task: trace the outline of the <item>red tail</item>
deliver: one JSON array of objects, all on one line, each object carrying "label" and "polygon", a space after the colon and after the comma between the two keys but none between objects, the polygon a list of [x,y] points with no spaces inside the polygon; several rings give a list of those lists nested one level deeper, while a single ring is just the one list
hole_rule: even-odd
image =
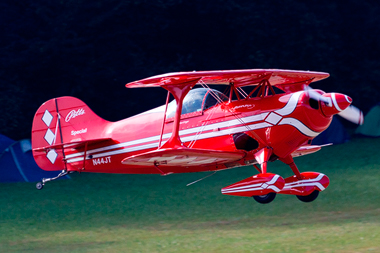
[{"label": "red tail", "polygon": [[107,138],[105,135],[105,129],[109,122],[99,117],[82,101],[73,97],[58,97],[50,100],[41,105],[34,117],[32,129],[32,141],[33,155],[37,164],[43,169],[51,171],[56,170],[70,170],[65,163],[65,152],[64,145],[74,143],[82,143],[102,138]]}]

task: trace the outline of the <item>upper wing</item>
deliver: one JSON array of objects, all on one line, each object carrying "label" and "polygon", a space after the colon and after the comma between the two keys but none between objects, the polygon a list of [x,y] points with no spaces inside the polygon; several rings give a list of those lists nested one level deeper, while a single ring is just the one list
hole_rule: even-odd
[{"label": "upper wing", "polygon": [[224,163],[233,162],[241,159],[247,154],[243,151],[217,151],[213,150],[193,149],[184,147],[182,148],[172,148],[162,149],[156,150],[133,156],[125,158],[122,162],[122,164],[130,165],[157,166],[166,168],[173,167],[183,167],[202,166],[224,164]]},{"label": "upper wing", "polygon": [[235,87],[239,87],[253,85],[257,85],[264,80],[268,80],[271,85],[286,91],[295,91],[294,86],[297,86],[296,90],[300,89],[300,84],[307,84],[327,78],[330,74],[322,72],[300,71],[272,69],[246,69],[242,70],[232,70],[210,71],[177,72],[154,76],[126,84],[126,87],[132,88],[139,87],[153,87],[167,85],[178,85],[192,80],[199,79],[203,82],[209,84],[227,84],[234,83]]}]

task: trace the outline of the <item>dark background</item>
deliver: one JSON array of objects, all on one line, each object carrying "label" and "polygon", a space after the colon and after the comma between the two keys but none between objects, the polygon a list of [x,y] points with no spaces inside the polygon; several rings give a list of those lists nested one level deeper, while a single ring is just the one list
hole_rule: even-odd
[{"label": "dark background", "polygon": [[87,103],[98,115],[108,120],[116,121],[165,103],[166,91],[158,88],[144,89],[128,89],[124,87],[126,83],[154,75],[177,71],[235,69],[254,68],[273,68],[330,72],[331,78],[314,84],[314,88],[345,93],[354,99],[354,104],[366,112],[379,101],[380,55],[380,4],[376,1],[363,0],[359,1],[275,1],[199,0],[185,1],[177,0],[167,1],[137,0],[133,1],[97,0],[58,1],[44,0],[36,1],[25,0],[21,1],[0,1],[0,133],[15,139],[29,138],[34,113],[42,103],[54,97],[65,96],[75,96]]}]

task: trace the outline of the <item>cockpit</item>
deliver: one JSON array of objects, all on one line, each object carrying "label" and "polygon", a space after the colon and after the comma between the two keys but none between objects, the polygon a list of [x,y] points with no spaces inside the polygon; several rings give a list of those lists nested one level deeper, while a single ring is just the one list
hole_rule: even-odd
[{"label": "cockpit", "polygon": [[[228,97],[222,93],[216,90],[212,89],[200,88],[196,88],[198,89],[193,89],[189,91],[189,92],[185,97],[183,101],[182,111],[181,113],[182,115],[192,113],[198,112],[200,113],[218,104],[218,101],[228,101]],[[171,118],[174,117],[176,109],[176,101],[174,100],[168,104],[167,113],[167,118]]]}]

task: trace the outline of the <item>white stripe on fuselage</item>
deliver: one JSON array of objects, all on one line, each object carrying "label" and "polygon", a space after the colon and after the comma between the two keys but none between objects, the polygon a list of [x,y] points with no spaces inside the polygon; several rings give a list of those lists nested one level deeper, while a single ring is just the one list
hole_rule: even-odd
[{"label": "white stripe on fuselage", "polygon": [[[180,136],[197,133],[201,130],[205,132],[206,131],[234,126],[242,124],[242,122],[246,124],[263,120],[267,115],[269,113],[262,113],[257,115],[241,118],[242,121],[235,119],[223,122],[216,123],[204,126],[196,127],[179,131]],[[94,153],[110,150],[118,148],[124,148],[130,146],[146,143],[154,141],[159,141],[160,135],[149,137],[122,143],[100,148],[87,151],[87,155]],[[67,155],[66,158],[69,159],[80,156],[84,156],[84,152],[80,152],[73,154]],[[224,132],[220,135],[235,133],[237,132],[232,129],[227,129],[218,132]],[[171,133],[163,134],[163,139],[168,139],[171,135]],[[238,129],[244,128],[242,129],[248,130],[244,125]],[[194,137],[192,136],[188,137],[184,137],[188,139]],[[212,135],[208,134],[211,137],[215,137]],[[209,138],[208,136],[204,138]],[[192,139],[188,140],[191,141]]]},{"label": "white stripe on fuselage", "polygon": [[313,131],[306,126],[300,121],[294,118],[284,118],[277,124],[280,125],[290,125],[296,128],[302,133],[307,136],[311,137],[315,137],[320,133],[318,132]]},{"label": "white stripe on fuselage", "polygon": [[[112,145],[105,147],[100,148],[87,151],[86,155],[90,155],[96,153],[119,148],[124,148],[124,149],[107,152],[93,155],[92,158],[97,158],[116,154],[125,153],[142,150],[150,148],[158,147],[158,141],[161,136],[157,135],[156,136],[144,138],[140,139]],[[240,125],[244,122],[245,124],[254,122],[261,121],[266,117],[268,113],[263,113],[261,114],[242,118],[242,122],[236,119],[204,126],[191,128],[189,129],[179,131],[180,136],[198,133],[203,127],[203,132],[212,130],[217,129]],[[197,135],[193,135],[180,138],[184,142],[188,142],[192,141],[197,136],[197,140],[215,137],[237,133],[247,131],[247,125],[244,125],[233,128],[229,128],[213,132],[204,133]],[[83,159],[84,152],[78,152],[80,153],[71,154],[66,156],[68,163],[79,161]],[[250,130],[258,129],[273,126],[265,122],[261,123],[248,125]],[[163,135],[163,140],[167,139],[171,136],[171,132]],[[152,142],[155,141],[154,143],[136,146],[135,145]],[[135,147],[128,147],[133,146]],[[75,158],[80,157],[82,158]]]},{"label": "white stripe on fuselage", "polygon": [[[179,134],[182,142],[189,142],[195,139],[197,140],[223,136],[247,131],[251,130],[260,129],[273,126],[273,124],[266,122],[264,120],[269,113],[268,112],[237,119],[235,119],[203,126],[191,128],[179,131]],[[86,156],[91,155],[91,158],[98,158],[106,156],[121,154],[153,148],[157,148],[159,143],[160,135],[144,138],[117,144],[99,148],[87,151]],[[293,118],[283,118],[277,125],[283,125],[285,124],[294,126],[296,128],[302,133],[310,137],[314,137],[319,134],[311,130],[298,120]],[[296,107],[300,96],[302,92],[295,92],[290,98],[284,108],[274,111],[282,116],[292,114]],[[82,161],[83,159],[84,152],[71,154],[66,156],[68,163]],[[167,133],[162,136],[162,140],[165,141],[171,136],[171,133]],[[249,124],[259,121],[264,121],[259,123]],[[248,124],[250,125],[242,125],[242,123]],[[185,136],[185,135],[193,134],[190,136]],[[197,133],[202,132],[204,133],[197,134]],[[217,129],[217,131],[211,131]]]},{"label": "white stripe on fuselage", "polygon": [[293,93],[289,99],[287,103],[284,107],[280,109],[275,111],[278,114],[282,116],[285,116],[291,114],[295,109],[298,103],[299,98],[303,92],[304,91],[298,91],[300,92]]}]

